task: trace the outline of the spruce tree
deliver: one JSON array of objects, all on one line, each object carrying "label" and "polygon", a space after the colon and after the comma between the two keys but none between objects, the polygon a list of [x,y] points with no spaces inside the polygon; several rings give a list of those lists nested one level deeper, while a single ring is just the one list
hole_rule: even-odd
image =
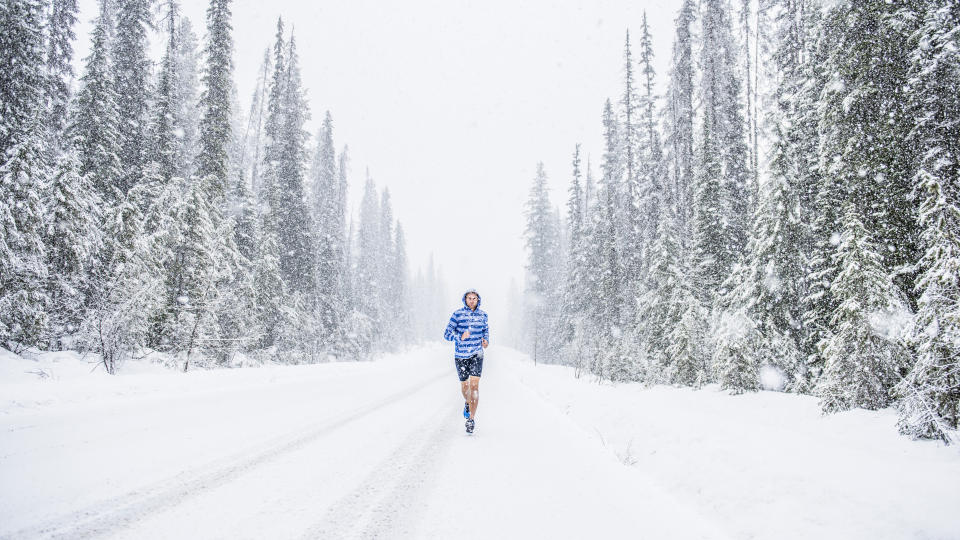
[{"label": "spruce tree", "polygon": [[309,115],[302,93],[300,71],[294,38],[290,38],[288,45],[286,64],[279,60],[276,65],[284,69],[281,102],[281,123],[277,126],[279,139],[273,141],[277,146],[275,155],[273,184],[275,204],[271,204],[270,209],[275,215],[276,233],[280,248],[280,266],[285,282],[292,293],[302,294],[307,298],[312,297],[315,280],[311,214],[306,204],[305,184],[306,142],[308,136],[303,127]]},{"label": "spruce tree", "polygon": [[558,324],[558,336],[563,344],[572,345],[575,350],[581,349],[582,343],[571,343],[586,321],[584,317],[583,302],[587,297],[587,281],[591,273],[587,256],[587,239],[585,235],[586,227],[584,221],[584,196],[581,182],[580,155],[580,144],[576,144],[572,162],[572,179],[568,190],[567,213],[568,240],[567,263],[563,288],[562,304],[567,307],[561,312]]},{"label": "spruce tree", "polygon": [[44,2],[36,0],[11,0],[4,3],[0,16],[0,65],[0,162],[10,159],[12,149],[23,145],[32,134],[31,130],[44,125],[43,121],[36,118],[44,109],[44,99],[46,95],[48,78],[44,70],[44,39],[43,16]]},{"label": "spruce tree", "polygon": [[149,156],[147,141],[148,112],[151,92],[150,81],[151,62],[148,56],[148,30],[152,27],[151,8],[152,0],[117,0],[115,39],[112,43],[113,84],[116,91],[118,118],[117,131],[122,167],[117,187],[124,195],[144,179]]},{"label": "spruce tree", "polygon": [[0,96],[0,343],[16,350],[21,346],[37,344],[46,323],[48,300],[45,282],[48,277],[42,236],[46,211],[44,207],[43,195],[50,177],[48,138],[44,125],[46,118],[43,27],[42,12],[43,6],[40,2],[16,0],[6,3],[0,13]]},{"label": "spruce tree", "polygon": [[[375,185],[368,171],[360,207],[359,221],[357,230],[358,246],[355,279],[355,296],[357,311],[375,328],[381,321],[381,312],[383,304],[378,296],[381,290],[379,268],[381,241],[380,206]],[[371,351],[363,350],[364,355]]]},{"label": "spruce tree", "polygon": [[837,299],[839,304],[830,321],[832,333],[823,346],[825,369],[817,388],[823,411],[832,412],[854,408],[879,409],[891,404],[891,391],[904,373],[908,357],[900,336],[882,327],[882,323],[905,309],[903,299],[899,298],[882,264],[882,258],[852,202],[846,202],[841,239],[833,258],[839,272],[831,285],[831,292]]},{"label": "spruce tree", "polygon": [[150,158],[157,163],[160,176],[168,184],[178,172],[175,162],[176,147],[178,143],[176,119],[174,117],[174,110],[177,106],[178,97],[177,92],[179,71],[176,65],[177,38],[176,25],[179,7],[174,0],[166,0],[165,7],[164,24],[167,40],[157,83],[153,116]]},{"label": "spruce tree", "polygon": [[112,204],[117,197],[121,171],[119,135],[120,125],[117,94],[113,80],[112,60],[109,52],[112,46],[113,23],[109,0],[101,0],[99,15],[94,24],[90,54],[85,60],[85,70],[80,80],[81,84],[69,122],[68,131],[72,143],[77,149],[80,161],[79,175],[87,177],[105,203]]},{"label": "spruce tree", "polygon": [[47,286],[49,300],[50,326],[46,334],[52,346],[59,348],[67,345],[66,338],[77,331],[83,319],[87,293],[90,289],[94,261],[102,243],[102,233],[100,229],[102,204],[97,192],[91,185],[89,179],[79,173],[80,164],[74,152],[64,152],[58,159],[48,188],[45,192],[44,206],[48,209],[43,240],[46,247],[46,265],[49,270],[49,278]]},{"label": "spruce tree", "polygon": [[694,110],[693,100],[694,90],[693,27],[697,14],[695,0],[684,0],[676,22],[676,36],[674,40],[667,100],[667,130],[666,143],[671,184],[667,190],[666,204],[677,209],[678,229],[685,230],[692,219],[694,191],[694,166],[695,162],[693,122]]},{"label": "spruce tree", "polygon": [[[646,217],[643,213],[643,202],[644,180],[641,167],[641,140],[644,128],[640,121],[640,99],[637,93],[634,71],[634,62],[630,44],[630,36],[628,30],[624,47],[624,88],[620,101],[620,132],[622,179],[622,199],[618,201],[618,213],[617,217],[622,235],[620,246],[623,254],[623,287],[628,290],[633,290],[643,271],[642,254],[642,231],[646,225]],[[632,317],[632,309],[627,309],[626,317]],[[624,309],[633,305],[624,303]]]},{"label": "spruce tree", "polygon": [[77,18],[78,8],[77,0],[51,0],[47,25],[47,40],[46,61],[48,82],[47,83],[47,104],[48,116],[46,125],[55,138],[59,138],[62,134],[67,116],[70,96],[70,83],[73,76],[73,51],[72,42],[75,38],[74,27]]},{"label": "spruce tree", "polygon": [[640,57],[642,92],[639,98],[638,106],[640,129],[640,174],[642,178],[641,206],[640,211],[644,216],[645,226],[641,236],[641,244],[644,256],[651,248],[652,244],[657,237],[666,197],[664,181],[665,172],[663,153],[657,118],[657,97],[655,93],[655,72],[653,66],[653,56],[652,40],[647,23],[646,13],[644,13],[640,46]]},{"label": "spruce tree", "polygon": [[528,328],[532,331],[532,350],[535,361],[542,360],[538,355],[542,355],[550,336],[554,322],[551,316],[556,299],[557,284],[556,261],[561,255],[559,251],[559,231],[554,228],[546,173],[542,163],[538,163],[537,170],[525,207],[526,225],[524,234],[525,246],[528,251],[527,277],[526,282]]},{"label": "spruce tree", "polygon": [[698,163],[695,169],[696,183],[694,218],[696,223],[695,234],[701,294],[704,301],[712,301],[716,293],[722,293],[721,287],[740,258],[746,244],[752,194],[748,171],[749,159],[744,138],[744,123],[740,113],[741,85],[736,69],[737,61],[736,46],[732,37],[731,22],[727,4],[719,0],[706,0],[702,6],[702,23],[700,61],[702,68],[700,95],[702,106],[702,120],[698,138]]},{"label": "spruce tree", "polygon": [[333,120],[328,110],[317,138],[318,143],[311,168],[310,176],[312,187],[312,204],[316,229],[316,246],[318,315],[324,336],[333,337],[338,331],[341,324],[342,313],[343,259],[343,230],[341,202],[339,195],[339,180],[337,172],[337,158],[333,140]]},{"label": "spruce tree", "polygon": [[194,159],[198,152],[199,123],[200,119],[197,110],[199,78],[197,39],[190,20],[182,16],[176,31],[174,65],[176,72],[174,92],[175,98],[172,112],[178,143],[174,148],[175,152],[173,159],[175,175],[185,178],[190,176],[196,172]]},{"label": "spruce tree", "polygon": [[207,42],[204,49],[205,63],[202,80],[204,90],[199,101],[203,116],[200,122],[200,152],[197,158],[197,174],[205,179],[209,192],[216,200],[221,201],[226,195],[228,188],[228,173],[227,148],[231,139],[231,98],[233,64],[232,60],[233,48],[230,4],[230,0],[211,0],[207,13]]},{"label": "spruce tree", "polygon": [[35,114],[33,123],[25,125],[16,135],[17,144],[7,149],[0,164],[0,276],[0,339],[3,345],[18,352],[20,347],[37,344],[46,325],[49,301],[46,284],[48,277],[43,239],[45,216],[43,196],[50,173],[45,158],[43,133],[40,126],[41,116],[38,101],[32,108]]},{"label": "spruce tree", "polygon": [[956,30],[960,24],[960,3],[927,2],[920,30],[912,44],[909,90],[914,99],[917,120],[910,141],[927,150],[922,156],[914,180],[914,193],[920,201],[918,216],[922,232],[920,238],[924,253],[919,265],[921,272],[917,282],[918,308],[911,342],[917,354],[917,360],[910,373],[897,387],[900,415],[898,426],[901,432],[916,438],[936,438],[948,443],[956,440],[949,433],[960,426],[960,297],[960,138],[958,134],[960,103],[956,90],[960,79],[960,42]]}]

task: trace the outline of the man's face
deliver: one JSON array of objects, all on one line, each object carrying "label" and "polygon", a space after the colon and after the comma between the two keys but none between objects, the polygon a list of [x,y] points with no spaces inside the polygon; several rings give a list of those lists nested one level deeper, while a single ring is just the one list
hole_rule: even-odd
[{"label": "man's face", "polygon": [[467,306],[472,310],[476,308],[478,303],[478,296],[473,293],[469,293],[465,298]]}]

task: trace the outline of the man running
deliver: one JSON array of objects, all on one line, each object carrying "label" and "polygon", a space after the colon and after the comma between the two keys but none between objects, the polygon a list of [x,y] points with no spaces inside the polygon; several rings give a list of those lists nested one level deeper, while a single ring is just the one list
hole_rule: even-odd
[{"label": "man running", "polygon": [[453,312],[444,334],[446,340],[455,342],[455,363],[461,386],[461,391],[465,400],[464,411],[466,433],[472,433],[475,425],[475,418],[479,397],[478,388],[482,369],[483,349],[487,347],[489,338],[488,317],[486,313],[479,309],[480,299],[478,292],[474,289],[468,289],[463,296],[464,307]]}]

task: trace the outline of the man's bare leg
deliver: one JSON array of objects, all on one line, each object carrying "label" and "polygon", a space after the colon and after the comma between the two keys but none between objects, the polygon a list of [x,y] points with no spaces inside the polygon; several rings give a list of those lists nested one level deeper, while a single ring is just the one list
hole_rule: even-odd
[{"label": "man's bare leg", "polygon": [[478,406],[479,398],[479,387],[480,377],[474,376],[470,376],[467,382],[463,383],[462,387],[466,388],[467,384],[469,387],[469,396],[466,389],[464,392],[466,399],[469,404],[470,414],[471,419],[475,418],[476,411]]}]

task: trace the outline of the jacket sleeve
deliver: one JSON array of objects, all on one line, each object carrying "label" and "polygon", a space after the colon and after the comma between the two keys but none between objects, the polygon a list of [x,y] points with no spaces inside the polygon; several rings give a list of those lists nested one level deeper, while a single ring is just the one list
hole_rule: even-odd
[{"label": "jacket sleeve", "polygon": [[444,335],[444,339],[448,341],[459,341],[459,336],[457,333],[457,320],[454,314],[450,319],[450,320],[445,330]]},{"label": "jacket sleeve", "polygon": [[488,342],[489,342],[489,329],[488,318],[486,315],[484,318],[484,324],[482,336],[482,339]]}]

